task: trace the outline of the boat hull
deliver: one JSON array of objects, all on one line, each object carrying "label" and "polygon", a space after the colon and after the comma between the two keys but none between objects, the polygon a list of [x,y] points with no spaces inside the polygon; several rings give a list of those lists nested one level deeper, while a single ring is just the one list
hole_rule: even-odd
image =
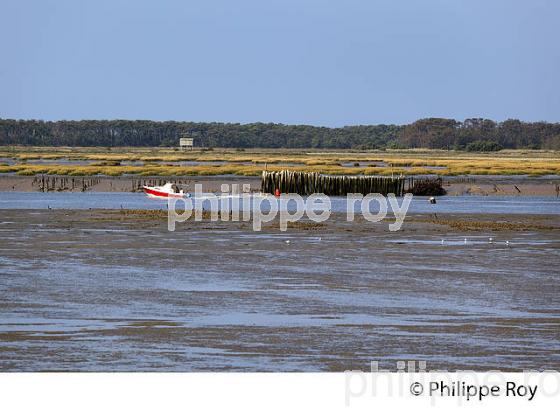
[{"label": "boat hull", "polygon": [[151,198],[164,199],[171,197],[174,198],[181,198],[185,196],[185,194],[183,193],[172,193],[163,191],[153,188],[147,187],[143,187],[144,192]]}]

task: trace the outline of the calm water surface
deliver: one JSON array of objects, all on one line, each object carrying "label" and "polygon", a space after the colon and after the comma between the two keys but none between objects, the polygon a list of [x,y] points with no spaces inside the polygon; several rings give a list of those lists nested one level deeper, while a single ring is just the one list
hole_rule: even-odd
[{"label": "calm water surface", "polygon": [[[142,193],[80,193],[72,192],[52,193],[30,192],[0,192],[0,209],[71,209],[166,209],[168,203],[164,200],[150,199]],[[416,213],[485,213],[508,214],[560,214],[560,199],[554,197],[508,196],[446,196],[438,198],[436,205],[429,204],[426,197],[414,197],[409,212]],[[331,211],[336,212],[346,212],[348,202],[342,197],[331,197]],[[377,204],[374,200],[371,204],[371,208],[374,212]],[[289,211],[294,209],[294,203],[290,202],[288,206]],[[360,203],[355,203],[355,209],[359,210]],[[403,198],[398,198],[400,204]],[[204,205],[208,207],[208,201]]]}]

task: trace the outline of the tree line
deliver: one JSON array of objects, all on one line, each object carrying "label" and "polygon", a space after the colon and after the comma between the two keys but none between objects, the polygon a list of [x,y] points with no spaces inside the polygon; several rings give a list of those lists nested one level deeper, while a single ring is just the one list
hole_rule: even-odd
[{"label": "tree line", "polygon": [[118,120],[49,121],[0,119],[0,145],[67,146],[104,146],[108,147],[125,146],[163,146],[176,147],[180,137],[194,137],[196,147],[253,148],[309,148],[344,149],[424,148],[478,151],[493,151],[503,149],[560,149],[560,123],[534,122],[524,122],[512,119],[501,122],[478,118],[468,119],[462,122],[451,119],[426,118],[407,125],[363,125],[334,128],[303,125],[289,125],[270,123],[252,123],[248,124],[180,122],[172,121]]}]

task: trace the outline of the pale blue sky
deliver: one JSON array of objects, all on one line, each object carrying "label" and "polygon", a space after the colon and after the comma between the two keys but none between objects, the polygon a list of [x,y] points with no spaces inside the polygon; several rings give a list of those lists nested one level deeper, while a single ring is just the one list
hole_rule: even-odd
[{"label": "pale blue sky", "polygon": [[560,121],[560,1],[550,0],[321,0],[202,0],[198,1],[94,0],[0,0],[0,118],[75,119],[140,119],[233,122],[274,122],[336,126],[355,124],[404,123],[431,116],[455,118],[485,117],[497,120],[510,119]]}]

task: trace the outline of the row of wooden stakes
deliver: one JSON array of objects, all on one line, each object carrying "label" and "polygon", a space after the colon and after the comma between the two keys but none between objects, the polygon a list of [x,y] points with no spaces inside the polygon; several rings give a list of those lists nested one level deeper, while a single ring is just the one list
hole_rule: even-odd
[{"label": "row of wooden stakes", "polygon": [[293,193],[303,195],[308,195],[316,193],[322,193],[327,195],[340,196],[353,193],[366,195],[370,193],[378,193],[385,195],[390,193],[400,196],[404,195],[406,178],[401,176],[394,177],[376,176],[340,176],[326,175],[314,172],[303,172],[283,170],[278,172],[271,172],[263,171],[261,182],[261,189],[263,193],[277,194],[278,192],[283,193]]}]

